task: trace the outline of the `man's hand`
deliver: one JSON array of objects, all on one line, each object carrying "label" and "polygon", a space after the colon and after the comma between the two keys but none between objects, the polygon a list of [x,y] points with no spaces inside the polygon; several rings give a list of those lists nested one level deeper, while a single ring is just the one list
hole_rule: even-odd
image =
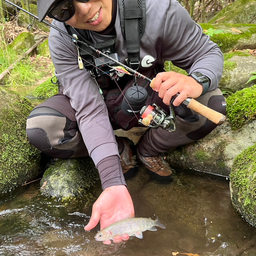
[{"label": "man's hand", "polygon": [[[101,194],[97,200],[94,204],[92,210],[92,214],[91,218],[89,222],[84,229],[88,231],[94,228],[100,220],[100,229],[104,229],[106,227],[119,220],[124,219],[130,217],[134,217],[134,206],[130,195],[125,185],[117,185],[119,186],[114,186],[106,188]],[[128,240],[130,237],[126,234],[124,235],[115,237],[113,241],[114,243],[118,243],[124,240]],[[110,244],[112,242],[109,240],[103,242],[106,244]]]},{"label": "man's hand", "polygon": [[175,106],[179,106],[187,97],[195,98],[199,97],[202,93],[203,92],[203,88],[201,84],[197,83],[192,77],[171,71],[170,72],[166,72],[158,73],[157,75],[152,81],[151,85],[152,89],[158,92],[159,97],[163,99],[163,102],[167,105],[169,105],[172,97],[177,94],[179,93],[179,94],[175,99],[173,102],[174,107]]}]

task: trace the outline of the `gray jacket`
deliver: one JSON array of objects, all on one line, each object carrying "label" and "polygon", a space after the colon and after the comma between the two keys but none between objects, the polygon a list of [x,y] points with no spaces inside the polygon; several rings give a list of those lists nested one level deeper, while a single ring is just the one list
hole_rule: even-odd
[{"label": "gray jacket", "polygon": [[[189,73],[198,71],[210,78],[211,82],[209,90],[213,90],[217,88],[223,69],[223,56],[218,46],[210,40],[202,31],[201,27],[193,21],[186,10],[175,0],[146,0],[146,22],[145,31],[141,40],[141,48],[140,50],[141,60],[147,55],[151,56],[155,59],[155,63],[159,64],[163,66],[165,61],[170,60],[176,65],[184,69]],[[69,97],[71,105],[75,110],[78,125],[89,153],[93,160],[96,166],[102,160],[112,156],[118,156],[118,149],[112,127],[109,120],[107,108],[103,99],[95,82],[87,70],[78,69],[77,50],[70,38],[51,28],[49,39],[50,54],[56,70],[56,75],[60,83],[64,88],[63,93]],[[123,63],[127,57],[125,42],[121,30],[119,12],[118,7],[115,24],[116,36],[116,42],[115,47],[121,62]],[[123,175],[113,173],[103,188],[113,185],[124,184]],[[91,31],[90,33],[94,41],[103,40],[104,37]],[[53,24],[62,30],[66,31],[64,24],[53,20]]]}]

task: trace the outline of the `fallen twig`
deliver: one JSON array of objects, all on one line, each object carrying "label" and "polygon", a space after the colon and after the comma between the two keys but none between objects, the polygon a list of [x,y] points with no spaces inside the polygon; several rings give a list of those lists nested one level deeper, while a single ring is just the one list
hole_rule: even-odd
[{"label": "fallen twig", "polygon": [[41,178],[39,178],[38,179],[28,182],[24,182],[26,183],[22,184],[22,186],[26,186],[27,185],[35,182],[41,180]]}]

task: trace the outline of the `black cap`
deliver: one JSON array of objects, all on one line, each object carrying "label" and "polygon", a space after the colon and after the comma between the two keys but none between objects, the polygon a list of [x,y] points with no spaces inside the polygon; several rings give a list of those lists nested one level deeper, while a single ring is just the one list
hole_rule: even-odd
[{"label": "black cap", "polygon": [[58,1],[54,0],[39,0],[37,1],[37,5],[38,17],[40,22],[44,19],[48,12],[50,8],[53,4],[53,3]]}]

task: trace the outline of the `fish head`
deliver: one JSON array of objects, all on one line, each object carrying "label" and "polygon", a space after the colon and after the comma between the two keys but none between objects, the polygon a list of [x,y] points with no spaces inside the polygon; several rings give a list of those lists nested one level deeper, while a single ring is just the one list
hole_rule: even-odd
[{"label": "fish head", "polygon": [[109,230],[102,230],[98,232],[94,237],[96,240],[97,241],[102,241],[109,240],[113,238],[112,232]]}]

